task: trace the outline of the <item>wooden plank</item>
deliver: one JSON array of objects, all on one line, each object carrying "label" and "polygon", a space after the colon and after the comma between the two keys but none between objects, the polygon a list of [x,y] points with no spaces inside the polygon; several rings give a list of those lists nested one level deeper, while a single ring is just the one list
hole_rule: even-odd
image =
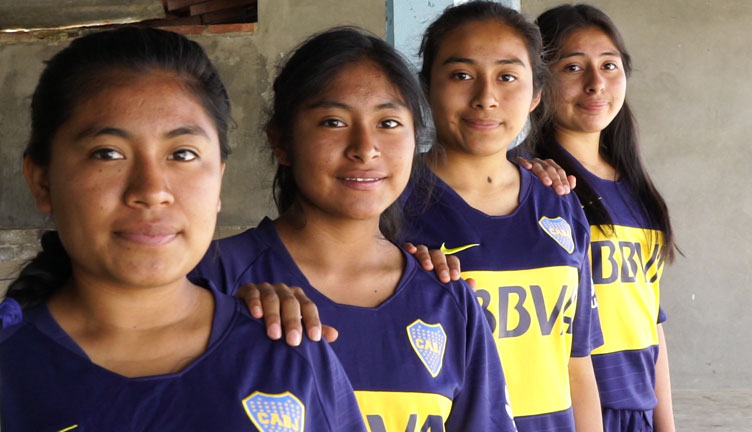
[{"label": "wooden plank", "polygon": [[210,0],[199,4],[190,6],[190,15],[200,15],[221,10],[253,3],[253,0]]},{"label": "wooden plank", "polygon": [[201,23],[208,24],[228,23],[241,22],[256,22],[257,13],[256,8],[251,5],[244,6],[222,10],[201,15]]},{"label": "wooden plank", "polygon": [[205,2],[208,0],[166,0],[167,4],[167,10],[172,11],[180,9],[187,8],[190,6]]}]

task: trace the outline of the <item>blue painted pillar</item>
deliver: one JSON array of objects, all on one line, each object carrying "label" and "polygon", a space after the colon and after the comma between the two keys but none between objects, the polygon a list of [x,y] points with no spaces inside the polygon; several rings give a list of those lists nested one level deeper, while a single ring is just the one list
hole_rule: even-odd
[{"label": "blue painted pillar", "polygon": [[[388,42],[394,46],[411,61],[415,69],[419,69],[421,64],[418,56],[418,52],[422,35],[428,25],[447,7],[463,3],[468,0],[386,0],[386,37]],[[520,0],[494,0],[506,6],[520,11]]]}]

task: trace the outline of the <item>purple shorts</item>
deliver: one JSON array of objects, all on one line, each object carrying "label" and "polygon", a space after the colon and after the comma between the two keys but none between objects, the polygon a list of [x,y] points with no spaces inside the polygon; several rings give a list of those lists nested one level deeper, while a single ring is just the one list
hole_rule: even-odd
[{"label": "purple shorts", "polygon": [[653,411],[619,410],[606,408],[602,409],[603,415],[604,432],[653,432]]}]

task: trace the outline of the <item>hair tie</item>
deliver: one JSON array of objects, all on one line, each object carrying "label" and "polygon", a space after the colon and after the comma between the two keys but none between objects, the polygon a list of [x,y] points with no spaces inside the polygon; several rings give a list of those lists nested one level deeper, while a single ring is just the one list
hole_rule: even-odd
[{"label": "hair tie", "polygon": [[22,318],[22,309],[18,302],[12,298],[7,298],[0,303],[0,328],[6,328],[21,322]]}]

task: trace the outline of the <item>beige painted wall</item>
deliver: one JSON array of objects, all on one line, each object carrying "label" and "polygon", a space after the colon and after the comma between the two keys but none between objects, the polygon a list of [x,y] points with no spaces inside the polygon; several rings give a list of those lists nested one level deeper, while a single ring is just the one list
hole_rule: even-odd
[{"label": "beige painted wall", "polygon": [[[640,124],[644,156],[651,175],[670,206],[679,244],[685,256],[665,270],[663,278],[663,306],[670,317],[665,327],[669,348],[674,388],[752,388],[752,314],[749,309],[752,296],[752,231],[747,228],[752,211],[752,171],[746,166],[750,156],[749,141],[752,136],[752,82],[749,78],[752,70],[750,19],[752,15],[752,3],[745,0],[706,1],[702,0],[590,0],[590,4],[600,7],[611,16],[622,32],[633,59],[635,71],[629,84],[628,98]],[[560,0],[522,0],[522,11],[534,16],[548,8],[560,4]]]}]

